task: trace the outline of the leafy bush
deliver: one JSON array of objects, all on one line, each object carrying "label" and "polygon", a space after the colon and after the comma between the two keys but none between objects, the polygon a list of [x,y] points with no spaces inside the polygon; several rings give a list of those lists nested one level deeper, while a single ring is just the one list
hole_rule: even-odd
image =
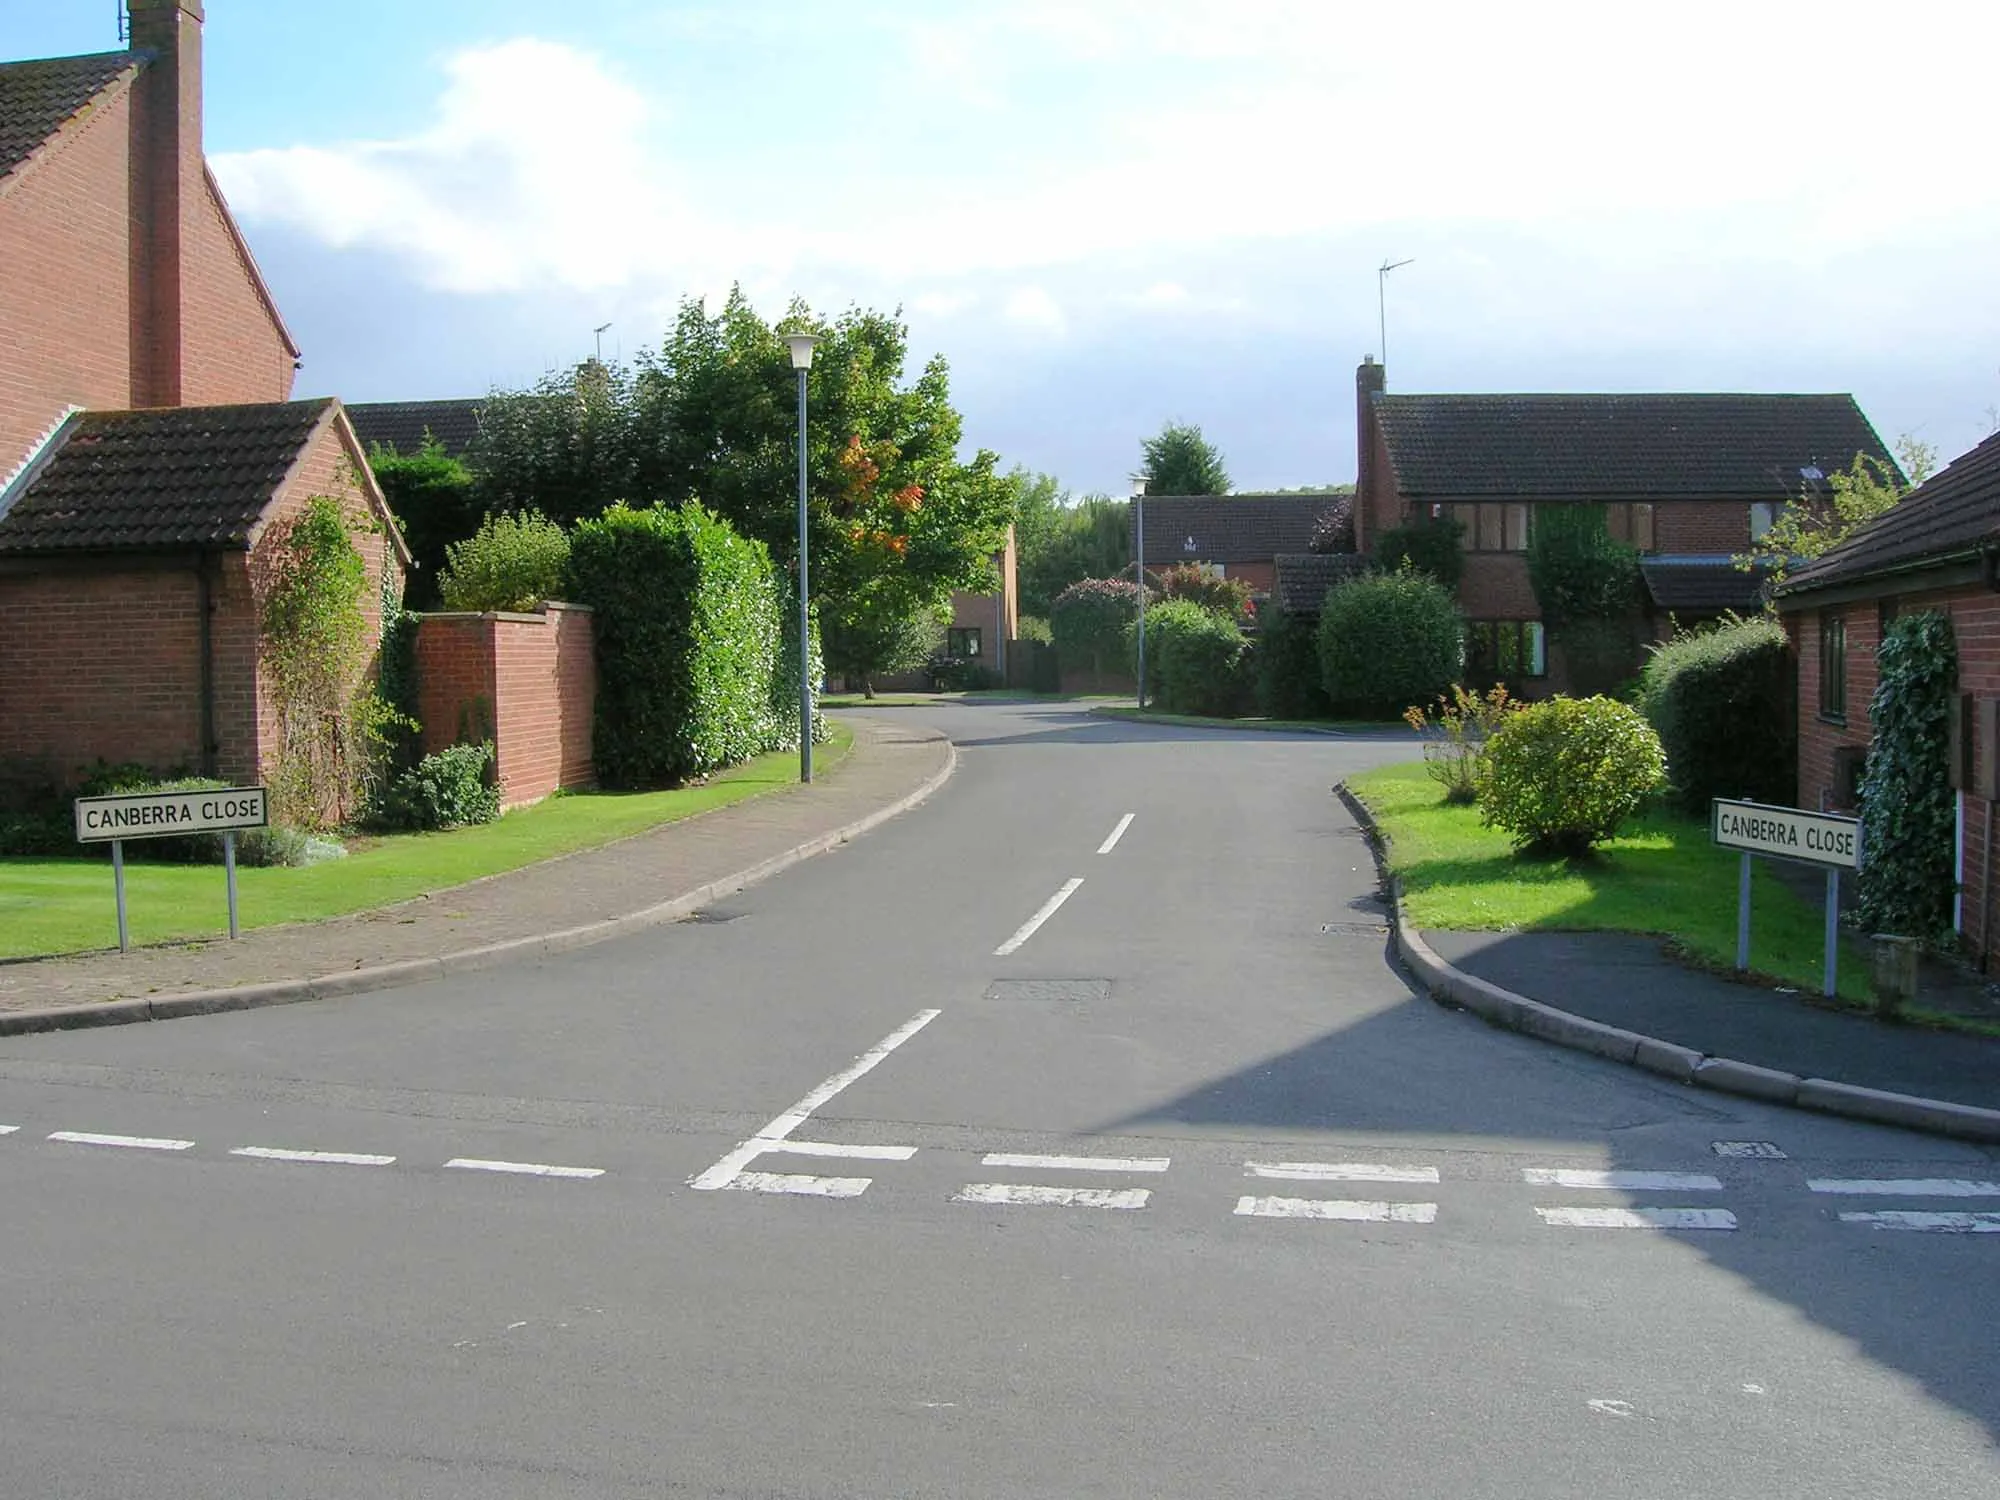
[{"label": "leafy bush", "polygon": [[1404,720],[1424,738],[1423,750],[1428,774],[1443,787],[1446,804],[1472,804],[1476,799],[1486,744],[1510,713],[1523,706],[1511,699],[1504,685],[1495,685],[1483,695],[1456,684],[1448,695],[1441,695],[1433,711],[1414,704],[1405,711]]},{"label": "leafy bush", "polygon": [[1056,646],[1068,668],[1078,670],[1088,667],[1095,672],[1131,670],[1130,635],[1138,610],[1138,586],[1131,579],[1084,579],[1064,589],[1053,602],[1050,621]]},{"label": "leafy bush", "polygon": [[448,546],[473,534],[482,516],[471,469],[428,436],[424,444],[415,454],[399,454],[393,445],[379,445],[370,453],[369,464],[417,566],[409,578],[409,602],[413,607],[434,608],[440,599],[438,580],[445,567]]},{"label": "leafy bush", "polygon": [[1449,587],[1407,565],[1398,572],[1366,574],[1330,589],[1321,611],[1317,641],[1324,690],[1335,710],[1383,718],[1399,715],[1410,703],[1429,701],[1445,692],[1459,676],[1463,665],[1463,625]]},{"label": "leafy bush", "polygon": [[1018,618],[1016,639],[1036,642],[1045,645],[1052,645],[1054,640],[1052,629],[1048,620],[1034,615],[1023,615]]},{"label": "leafy bush", "polygon": [[474,535],[447,548],[448,563],[438,583],[446,609],[472,612],[527,610],[547,599],[560,598],[565,591],[571,539],[559,524],[531,511],[486,517]]},{"label": "leafy bush", "polygon": [[1316,619],[1275,609],[1266,612],[1258,644],[1256,664],[1256,703],[1265,716],[1282,719],[1311,719],[1329,717],[1333,711],[1325,692],[1318,650]]},{"label": "leafy bush", "polygon": [[495,747],[489,742],[453,746],[426,756],[395,779],[384,792],[378,814],[379,822],[387,828],[416,831],[435,831],[493,822],[500,814],[500,792],[492,777],[495,761]]},{"label": "leafy bush", "polygon": [[1211,574],[1196,564],[1184,563],[1171,566],[1157,574],[1157,593],[1166,600],[1188,600],[1203,608],[1236,620],[1247,619],[1252,613],[1250,586],[1244,580]]},{"label": "leafy bush", "polygon": [[1450,590],[1455,590],[1463,572],[1463,523],[1446,516],[1432,519],[1422,519],[1384,530],[1377,538],[1373,556],[1376,565],[1385,571],[1396,572],[1408,567],[1428,576]]},{"label": "leafy bush", "polygon": [[1957,669],[1955,642],[1948,618],[1931,612],[1898,618],[1885,634],[1878,656],[1879,682],[1869,707],[1872,736],[1860,789],[1865,856],[1859,878],[1860,916],[1874,931],[1924,939],[1939,938],[1949,931],[1955,883],[1952,865],[1955,813],[1948,758],[1950,701]]},{"label": "leafy bush", "polygon": [[1709,628],[1682,634],[1652,649],[1641,676],[1637,704],[1662,740],[1674,802],[1689,814],[1704,814],[1716,796],[1789,805],[1795,793],[1797,736],[1793,655],[1785,630],[1773,619],[1729,616]]},{"label": "leafy bush", "polygon": [[592,607],[598,674],[594,744],[598,774],[606,787],[629,788],[676,784],[785,744],[788,728],[779,703],[795,703],[796,672],[784,669],[786,636],[797,631],[783,619],[782,593],[765,547],[742,537],[695,501],[676,509],[613,506],[600,517],[579,523],[572,542],[571,569],[578,601]]},{"label": "leafy bush", "polygon": [[1620,823],[1636,812],[1664,774],[1665,760],[1658,736],[1635,709],[1607,698],[1558,698],[1511,712],[1487,743],[1476,797],[1485,825],[1507,830],[1518,850],[1532,855],[1577,856],[1614,834]]},{"label": "leafy bush", "polygon": [[996,673],[976,658],[939,653],[926,664],[927,678],[933,692],[962,692],[987,690],[1001,685]]},{"label": "leafy bush", "polygon": [[1149,685],[1158,706],[1170,712],[1232,717],[1241,712],[1244,696],[1241,666],[1248,643],[1234,620],[1186,598],[1166,600],[1147,610],[1146,627]]},{"label": "leafy bush", "polygon": [[1637,550],[1610,537],[1603,508],[1592,505],[1543,504],[1537,507],[1526,556],[1530,580],[1547,625],[1557,631],[1573,622],[1617,619],[1630,613],[1637,602],[1640,580]]}]

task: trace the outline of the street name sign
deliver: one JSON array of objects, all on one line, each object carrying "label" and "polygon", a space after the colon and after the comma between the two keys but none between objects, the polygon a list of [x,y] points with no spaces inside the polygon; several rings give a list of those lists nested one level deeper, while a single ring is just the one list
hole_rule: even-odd
[{"label": "street name sign", "polygon": [[79,843],[107,842],[111,843],[119,950],[129,952],[129,931],[125,890],[123,844],[128,840],[220,832],[223,840],[230,939],[239,937],[235,836],[239,830],[268,827],[268,796],[264,787],[236,787],[189,791],[142,792],[78,798],[74,803],[75,831]]},{"label": "street name sign", "polygon": [[1859,819],[1740,801],[1716,799],[1712,807],[1712,833],[1715,844],[1751,853],[1853,870],[1859,866],[1861,838]]}]

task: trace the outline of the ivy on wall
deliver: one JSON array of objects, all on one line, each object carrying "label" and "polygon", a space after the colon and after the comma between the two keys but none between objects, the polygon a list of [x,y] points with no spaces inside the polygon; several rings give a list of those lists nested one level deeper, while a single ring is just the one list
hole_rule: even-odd
[{"label": "ivy on wall", "polygon": [[1872,738],[1860,791],[1864,854],[1858,885],[1860,918],[1875,932],[1937,940],[1949,933],[1956,885],[1953,866],[1955,811],[1948,759],[1950,703],[1957,672],[1955,641],[1948,617],[1929,612],[1898,618],[1886,633],[1878,655],[1879,680],[1870,707]]}]

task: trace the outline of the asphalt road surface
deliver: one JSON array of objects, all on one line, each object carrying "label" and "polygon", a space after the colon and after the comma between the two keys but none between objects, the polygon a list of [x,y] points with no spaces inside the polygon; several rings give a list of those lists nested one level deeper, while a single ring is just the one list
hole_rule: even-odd
[{"label": "asphalt road surface", "polygon": [[2000,1232],[1999,1167],[1993,1152],[1716,1097],[1513,1035],[1415,997],[1388,962],[1367,849],[1328,788],[1343,774],[1411,753],[1407,744],[1107,724],[1061,706],[940,709],[963,754],[958,776],[926,807],[685,924],[535,965],[335,1002],[0,1043],[0,1495],[28,1500],[324,1497],[1486,1497],[1979,1495],[2000,1492]]}]

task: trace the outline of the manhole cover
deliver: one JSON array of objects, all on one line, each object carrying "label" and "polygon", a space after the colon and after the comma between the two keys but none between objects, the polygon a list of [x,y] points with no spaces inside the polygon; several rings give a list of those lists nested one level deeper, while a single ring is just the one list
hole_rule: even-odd
[{"label": "manhole cover", "polygon": [[999,1001],[1032,1001],[1080,1003],[1110,998],[1113,982],[1108,979],[1008,979],[995,981],[989,986],[983,998]]},{"label": "manhole cover", "polygon": [[1712,1148],[1717,1155],[1724,1157],[1762,1159],[1788,1159],[1786,1153],[1774,1143],[1763,1141],[1717,1141],[1712,1143]]},{"label": "manhole cover", "polygon": [[1323,935],[1361,935],[1378,936],[1387,932],[1386,922],[1327,922],[1319,925],[1319,932]]},{"label": "manhole cover", "polygon": [[698,910],[681,919],[684,923],[700,925],[721,925],[739,920],[747,913],[723,908],[712,907]]}]

